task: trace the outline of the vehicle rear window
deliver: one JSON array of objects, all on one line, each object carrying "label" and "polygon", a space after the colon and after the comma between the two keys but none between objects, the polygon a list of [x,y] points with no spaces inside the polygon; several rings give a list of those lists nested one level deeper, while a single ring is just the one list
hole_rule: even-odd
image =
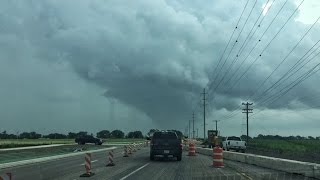
[{"label": "vehicle rear window", "polygon": [[162,133],[154,133],[153,138],[156,139],[177,139],[177,135],[174,133],[167,132],[169,133],[160,132]]},{"label": "vehicle rear window", "polygon": [[242,140],[238,137],[232,136],[233,137],[228,137],[228,140],[240,141]]}]

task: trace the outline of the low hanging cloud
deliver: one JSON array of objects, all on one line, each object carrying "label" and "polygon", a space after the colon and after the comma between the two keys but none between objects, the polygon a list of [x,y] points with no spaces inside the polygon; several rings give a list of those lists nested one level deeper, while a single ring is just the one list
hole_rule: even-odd
[{"label": "low hanging cloud", "polygon": [[[40,98],[46,88],[39,85],[44,82],[50,80],[46,83],[58,89],[54,92],[59,92],[61,76],[72,77],[65,82],[74,84],[65,85],[66,89],[56,98],[46,97],[48,93],[44,93],[43,98],[62,103],[69,103],[87,93],[101,93],[107,99],[115,99],[124,106],[134,109],[133,117],[141,124],[135,115],[140,114],[138,118],[149,119],[153,125],[162,128],[181,128],[191,117],[192,111],[198,111],[201,90],[214,81],[215,68],[238,18],[246,1],[205,1],[201,3],[181,0],[168,1],[162,0],[157,1],[141,0],[129,2],[96,0],[90,1],[46,1],[5,1],[0,3],[0,43],[1,47],[0,54],[2,67],[7,63],[12,63],[9,68],[41,62],[42,66],[29,68],[39,70],[37,79],[47,73],[40,70],[47,65],[46,71],[50,71],[57,65],[68,72],[55,71],[49,76],[24,86],[36,89],[29,92],[40,92],[30,97]],[[293,20],[299,16],[298,12],[275,40],[257,63],[232,91],[228,89],[228,84],[223,83],[215,92],[209,91],[210,102],[209,111],[235,110],[245,98],[252,94],[257,87],[285,56],[304,33],[311,25]],[[260,108],[297,108],[292,102],[299,102],[306,106],[312,106],[317,103],[306,99],[300,99],[293,94],[305,94],[316,95],[319,91],[316,84],[312,83],[316,76],[292,91],[291,95],[287,96],[280,100],[276,104]],[[296,7],[292,1],[288,3],[255,51],[244,64],[240,72],[244,71],[278,30],[285,20]],[[317,25],[307,38],[270,80],[266,85],[272,84],[318,39],[319,26]],[[240,61],[270,22],[278,10],[285,1],[279,1],[274,4],[266,15],[266,20],[250,42],[249,46],[234,67],[240,66]],[[239,40],[242,43],[260,12],[265,2],[258,2]],[[219,80],[234,57],[239,46],[238,44],[219,75]],[[83,88],[79,85],[95,87],[89,91],[78,94]],[[78,111],[83,111],[89,107],[80,107]],[[250,9],[246,9],[244,17],[248,15]],[[9,76],[2,81],[11,81]],[[252,7],[254,3],[249,3],[248,8]],[[95,117],[93,110],[89,115]],[[245,22],[243,18],[239,27]],[[10,75],[10,71],[3,75]],[[76,87],[72,92],[71,87]],[[99,114],[99,119],[104,119]],[[23,77],[31,79],[35,77]],[[12,92],[2,92],[6,94]]]}]

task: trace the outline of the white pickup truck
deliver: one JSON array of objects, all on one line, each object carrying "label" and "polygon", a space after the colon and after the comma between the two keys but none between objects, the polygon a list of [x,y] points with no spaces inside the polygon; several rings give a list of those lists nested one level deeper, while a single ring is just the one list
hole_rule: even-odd
[{"label": "white pickup truck", "polygon": [[231,150],[236,150],[238,152],[240,151],[244,153],[246,149],[246,142],[244,141],[239,137],[233,136],[229,136],[231,137],[226,137],[224,141],[222,142],[223,148],[223,149],[228,151]]}]

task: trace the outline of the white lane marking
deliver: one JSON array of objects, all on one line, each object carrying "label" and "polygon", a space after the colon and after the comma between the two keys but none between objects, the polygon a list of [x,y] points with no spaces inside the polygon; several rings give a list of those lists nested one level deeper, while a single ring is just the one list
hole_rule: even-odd
[{"label": "white lane marking", "polygon": [[[97,162],[99,160],[92,160],[91,163]],[[80,166],[84,166],[86,164],[84,163],[82,164],[80,164]]]},{"label": "white lane marking", "polygon": [[130,176],[142,169],[150,164],[151,163],[148,163],[135,170],[129,174],[119,180],[124,180],[128,178]]},{"label": "white lane marking", "polygon": [[253,180],[251,177],[244,173],[241,173],[243,176],[250,180]]}]

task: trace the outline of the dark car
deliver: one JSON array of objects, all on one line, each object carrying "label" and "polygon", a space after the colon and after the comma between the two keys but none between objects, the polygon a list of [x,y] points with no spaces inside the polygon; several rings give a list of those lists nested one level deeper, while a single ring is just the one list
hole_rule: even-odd
[{"label": "dark car", "polygon": [[79,144],[79,145],[83,145],[87,143],[94,143],[96,145],[102,145],[103,141],[101,139],[93,137],[94,136],[87,135],[83,135],[85,136],[80,136],[75,139],[75,142]]},{"label": "dark car", "polygon": [[182,157],[182,147],[181,140],[177,135],[175,132],[167,131],[160,131],[154,133],[151,139],[150,148],[150,160],[154,160],[156,155],[157,156],[161,156],[165,158],[172,157],[176,157],[178,161],[181,161]]}]

